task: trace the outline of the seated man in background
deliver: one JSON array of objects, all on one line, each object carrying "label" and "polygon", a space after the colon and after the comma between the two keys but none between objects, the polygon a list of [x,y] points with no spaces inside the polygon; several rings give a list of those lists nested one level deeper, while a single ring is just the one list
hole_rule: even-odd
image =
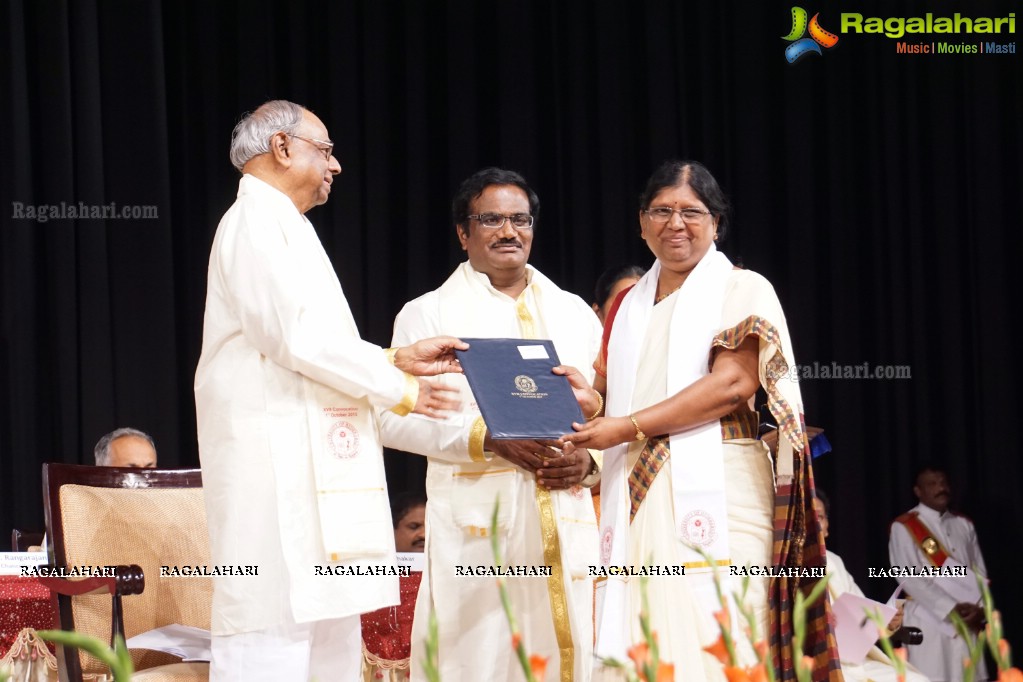
[{"label": "seated man in background", "polygon": [[396,551],[408,553],[415,552],[420,553],[424,551],[425,545],[426,529],[425,525],[426,503],[425,493],[404,491],[390,498],[390,503],[395,537]]},{"label": "seated man in background", "polygon": [[[390,682],[404,682],[409,679],[409,669],[413,616],[422,573],[421,567],[400,578],[401,604],[361,615],[363,646],[363,679],[367,682],[386,680]],[[424,493],[406,491],[394,495],[390,499],[396,549],[397,553],[423,553],[425,546],[426,531],[425,527],[426,497]]]},{"label": "seated man in background", "polygon": [[[144,432],[130,427],[121,427],[101,437],[94,447],[95,465],[100,466],[142,468],[157,468],[157,454],[154,441],[151,436]],[[46,547],[46,538],[44,534],[40,545],[30,545],[26,551],[33,552],[44,551]]]},{"label": "seated man in background", "polygon": [[144,468],[157,468],[157,453],[153,439],[145,432],[129,427],[121,427],[101,437],[94,447],[95,465],[102,466]]},{"label": "seated man in background", "polygon": [[[873,646],[862,663],[841,659],[842,674],[847,682],[867,682],[871,680],[895,680],[896,671],[893,664],[878,646]],[[863,598],[864,596],[838,555],[827,549],[827,562],[826,571],[829,576],[828,590],[832,601],[847,592]],[[830,503],[826,494],[817,488],[814,504],[821,525],[823,537],[827,539],[829,532]],[[922,675],[907,663],[905,682],[928,682],[928,678]],[[889,631],[893,632],[901,627],[903,615],[901,603],[898,611],[888,624]]]}]

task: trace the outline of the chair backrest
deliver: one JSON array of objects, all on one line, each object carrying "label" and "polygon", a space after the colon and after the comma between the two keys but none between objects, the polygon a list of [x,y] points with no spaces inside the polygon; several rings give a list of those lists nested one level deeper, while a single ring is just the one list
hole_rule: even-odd
[{"label": "chair backrest", "polygon": [[[212,593],[212,577],[161,577],[161,567],[202,566],[210,564],[209,548],[200,471],[103,467],[45,463],[43,471],[47,540],[55,566],[75,567],[137,564],[144,569],[145,585],[143,593],[123,597],[124,629],[126,638],[161,626],[175,623],[210,629]],[[111,630],[111,597],[107,595],[87,595],[60,599],[61,629],[79,631],[109,642]],[[136,671],[178,660],[161,652],[135,650],[131,651]],[[68,656],[66,663],[70,677],[75,663],[80,664],[82,674],[105,672],[107,668],[88,654],[80,653],[78,657]]]}]

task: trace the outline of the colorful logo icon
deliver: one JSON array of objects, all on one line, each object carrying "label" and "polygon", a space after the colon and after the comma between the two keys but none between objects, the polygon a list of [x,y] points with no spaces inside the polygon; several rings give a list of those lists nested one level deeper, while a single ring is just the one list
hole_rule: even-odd
[{"label": "colorful logo icon", "polygon": [[[800,7],[793,6],[791,10],[792,16],[792,27],[790,33],[782,38],[792,43],[785,48],[786,59],[790,63],[794,63],[803,57],[811,53],[822,54],[821,47],[832,48],[838,43],[838,36],[822,28],[818,21],[819,13],[815,15],[807,22],[807,11]],[[810,37],[803,37],[808,30]]]}]

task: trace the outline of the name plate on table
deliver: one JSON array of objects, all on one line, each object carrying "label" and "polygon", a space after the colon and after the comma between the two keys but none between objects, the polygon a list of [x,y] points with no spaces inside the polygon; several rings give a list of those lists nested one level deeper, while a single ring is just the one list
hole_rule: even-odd
[{"label": "name plate on table", "polygon": [[48,554],[44,551],[37,552],[0,552],[0,575],[14,575],[18,576],[22,575],[22,567],[28,568],[30,573],[32,569],[47,564],[47,560]]},{"label": "name plate on table", "polygon": [[409,566],[409,572],[422,572],[424,568],[424,553],[420,552],[396,552],[398,567],[405,566]]},{"label": "name plate on table", "polygon": [[567,378],[552,373],[551,369],[560,364],[552,340],[463,338],[470,346],[469,350],[456,353],[492,438],[499,439],[556,439],[573,431],[572,423],[585,421]]}]

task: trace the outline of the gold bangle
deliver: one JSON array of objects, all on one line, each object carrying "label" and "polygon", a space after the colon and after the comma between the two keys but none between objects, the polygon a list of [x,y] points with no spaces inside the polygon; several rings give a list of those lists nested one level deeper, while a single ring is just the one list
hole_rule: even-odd
[{"label": "gold bangle", "polygon": [[640,427],[636,418],[635,415],[629,415],[629,418],[634,426],[636,430],[634,440],[639,441],[648,439],[647,437]]},{"label": "gold bangle", "polygon": [[604,408],[604,400],[602,395],[596,389],[592,389],[598,398],[598,407],[594,414],[587,419],[587,421],[591,421],[595,419],[603,412]]}]

